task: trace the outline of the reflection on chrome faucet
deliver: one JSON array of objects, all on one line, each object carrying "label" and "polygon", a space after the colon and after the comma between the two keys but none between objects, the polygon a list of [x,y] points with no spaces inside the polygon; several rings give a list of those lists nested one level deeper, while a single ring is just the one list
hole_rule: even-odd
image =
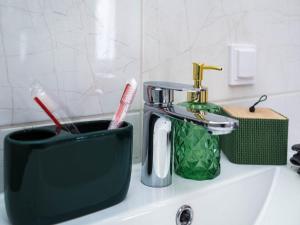
[{"label": "reflection on chrome faucet", "polygon": [[172,137],[171,118],[174,118],[189,121],[204,127],[213,135],[219,135],[228,134],[238,127],[238,121],[227,117],[206,112],[190,112],[185,107],[173,105],[174,97],[174,91],[184,91],[197,92],[202,90],[194,88],[190,85],[167,82],[144,82],[144,110],[143,133],[142,166],[142,175],[141,180],[143,184],[153,187],[164,187],[170,185],[172,181],[172,149],[173,142]]}]

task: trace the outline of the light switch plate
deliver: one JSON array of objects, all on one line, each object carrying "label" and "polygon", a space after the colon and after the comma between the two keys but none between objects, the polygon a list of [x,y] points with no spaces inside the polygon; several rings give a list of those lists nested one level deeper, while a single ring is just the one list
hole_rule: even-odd
[{"label": "light switch plate", "polygon": [[229,85],[233,86],[242,85],[250,85],[254,84],[256,75],[256,47],[255,45],[245,44],[233,44],[229,45],[229,64],[230,68],[229,73]]}]

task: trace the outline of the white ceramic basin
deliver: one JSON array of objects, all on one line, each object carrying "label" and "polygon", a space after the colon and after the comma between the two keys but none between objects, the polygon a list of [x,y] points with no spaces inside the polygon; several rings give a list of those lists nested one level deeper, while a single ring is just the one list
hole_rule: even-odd
[{"label": "white ceramic basin", "polygon": [[[188,205],[192,207],[194,216],[192,225],[299,225],[300,191],[300,176],[286,166],[249,166],[232,164],[223,156],[221,162],[221,166],[222,170],[220,176],[212,180],[206,181],[195,181],[184,179],[175,175],[173,177],[173,182],[171,186],[163,188],[150,188],[140,183],[140,165],[134,165],[133,169],[131,182],[128,194],[125,200],[121,203],[109,208],[75,219],[62,223],[62,225],[176,225],[176,214],[179,208],[183,205]],[[4,206],[3,194],[0,194],[0,225],[9,225]]]},{"label": "white ceramic basin", "polygon": [[271,186],[275,172],[274,168],[239,179],[234,179],[229,182],[225,182],[210,188],[209,190],[200,190],[172,199],[160,202],[157,205],[144,208],[131,213],[123,218],[112,218],[112,219],[100,224],[111,225],[115,224],[124,225],[151,225],[155,224],[168,225],[172,225],[176,224],[176,215],[177,211],[182,205],[186,204],[192,207],[194,214],[193,225],[219,225],[223,224],[234,225],[253,225],[258,217],[260,212],[263,207]]},{"label": "white ceramic basin", "polygon": [[164,188],[152,188],[144,186],[140,181],[140,166],[137,165],[133,167],[133,171],[130,189],[126,200],[120,204],[105,210],[77,219],[63,223],[67,225],[91,224],[96,225],[148,225],[176,225],[176,214],[179,208],[183,205],[188,205],[192,207],[194,214],[193,225],[253,225],[258,221],[269,196],[278,168],[267,166],[247,166],[235,165],[223,159],[222,162],[222,171],[220,176],[213,180],[205,181],[195,181],[184,179],[175,175],[171,186]]}]

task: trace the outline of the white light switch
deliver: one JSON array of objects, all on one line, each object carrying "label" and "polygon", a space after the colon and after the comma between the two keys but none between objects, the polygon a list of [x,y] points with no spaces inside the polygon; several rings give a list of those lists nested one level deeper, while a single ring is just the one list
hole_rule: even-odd
[{"label": "white light switch", "polygon": [[230,47],[230,72],[229,77],[230,75],[229,84],[232,85],[246,85],[253,84],[255,79],[256,73],[256,47],[253,45],[232,44],[232,45],[228,46]]}]

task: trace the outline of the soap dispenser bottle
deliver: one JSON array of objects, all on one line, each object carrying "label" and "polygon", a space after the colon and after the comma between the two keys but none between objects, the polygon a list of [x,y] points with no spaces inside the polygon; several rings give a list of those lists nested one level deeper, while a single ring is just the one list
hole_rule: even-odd
[{"label": "soap dispenser bottle", "polygon": [[[219,175],[220,171],[220,159],[219,136],[212,135],[203,127],[194,125],[193,123],[174,119],[173,121],[174,133],[174,153],[175,151],[174,161],[175,173],[185,178],[197,180],[203,180],[212,179]],[[178,104],[185,107],[190,111],[199,115],[204,111],[217,114],[221,114],[221,107],[212,103],[207,102],[208,98],[208,89],[202,85],[204,70],[222,70],[222,68],[214,66],[208,66],[204,64],[193,63],[193,73],[194,87],[200,90],[196,92],[187,92],[187,102],[180,103]]]}]

